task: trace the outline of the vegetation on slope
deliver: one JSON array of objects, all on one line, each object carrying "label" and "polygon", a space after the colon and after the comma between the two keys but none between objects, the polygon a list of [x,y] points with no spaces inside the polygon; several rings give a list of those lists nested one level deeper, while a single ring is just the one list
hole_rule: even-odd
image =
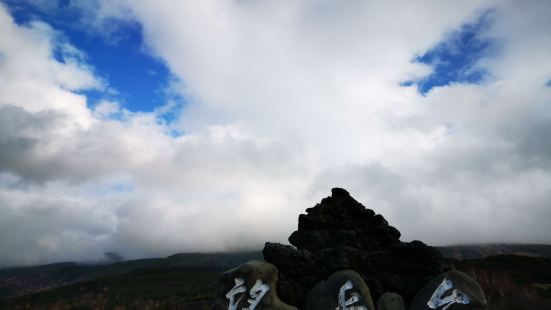
[{"label": "vegetation on slope", "polygon": [[472,276],[481,286],[484,290],[492,310],[498,310],[546,309],[551,309],[551,258],[531,257],[512,255],[499,255],[477,260],[455,261],[454,266]]},{"label": "vegetation on slope", "polygon": [[[258,259],[261,253],[254,252],[244,255],[226,254],[179,254],[163,259],[142,260],[130,261],[108,265],[86,266],[75,264],[58,264],[29,268],[0,270],[0,279],[19,279],[43,275],[45,281],[56,282],[52,279],[86,279],[81,282],[71,284],[28,295],[0,300],[0,309],[188,309],[199,310],[208,308],[216,294],[217,282],[221,272],[251,259]],[[469,274],[478,281],[486,293],[491,310],[551,309],[551,258],[508,255],[500,255],[481,259],[467,260],[452,260],[454,267]],[[189,265],[199,265],[199,267],[189,267]]]},{"label": "vegetation on slope", "polygon": [[115,309],[119,310],[126,309],[185,309],[192,306],[197,309],[207,308],[215,294],[217,282],[220,275],[220,270],[209,268],[165,267],[159,268],[138,269],[122,275],[117,275],[66,286],[43,292],[6,300],[0,302],[0,309]]}]

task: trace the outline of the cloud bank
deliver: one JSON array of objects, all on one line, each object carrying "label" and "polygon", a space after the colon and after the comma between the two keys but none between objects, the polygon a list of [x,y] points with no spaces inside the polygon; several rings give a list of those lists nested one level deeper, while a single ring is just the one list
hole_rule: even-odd
[{"label": "cloud bank", "polygon": [[[75,6],[86,13],[82,23],[98,33],[118,22],[131,20],[141,25],[148,53],[164,61],[177,79],[170,88],[187,99],[181,115],[171,122],[162,120],[163,106],[150,113],[130,112],[113,100],[89,107],[85,90],[107,91],[109,87],[86,61],[86,51],[79,51],[56,30],[39,21],[18,26],[5,6],[0,5],[0,232],[0,265],[26,264],[64,260],[97,260],[107,251],[116,251],[129,258],[166,255],[184,251],[216,251],[260,247],[266,241],[283,241],[295,227],[297,215],[329,194],[330,187],[346,187],[357,199],[384,216],[401,231],[404,240],[419,239],[431,244],[495,242],[551,242],[551,141],[551,88],[547,85],[551,77],[551,6],[545,1],[464,1],[458,2],[426,1],[420,3],[364,1],[341,3],[326,1],[193,1],[172,2],[116,0]],[[478,29],[475,35],[500,47],[479,53],[460,74],[484,69],[485,77],[475,82],[457,78],[421,94],[417,88],[446,60],[433,57],[431,62],[414,61],[443,43],[453,53],[457,32],[491,14],[489,26]]]}]

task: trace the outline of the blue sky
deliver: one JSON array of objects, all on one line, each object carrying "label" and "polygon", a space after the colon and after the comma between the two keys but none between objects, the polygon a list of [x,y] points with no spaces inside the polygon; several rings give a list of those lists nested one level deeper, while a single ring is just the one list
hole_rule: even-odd
[{"label": "blue sky", "polygon": [[[98,75],[106,81],[109,88],[103,91],[91,90],[84,91],[92,108],[100,99],[115,99],[125,108],[133,112],[149,112],[166,103],[167,98],[183,102],[182,97],[167,89],[172,75],[163,60],[153,56],[144,43],[140,24],[133,21],[110,21],[109,33],[97,31],[84,24],[84,13],[71,6],[69,1],[59,1],[55,8],[50,7],[46,10],[40,7],[23,1],[5,1],[11,10],[12,15],[18,24],[24,25],[34,20],[39,20],[47,23],[62,34],[67,41],[86,54],[86,62],[92,66]],[[413,61],[431,66],[434,70],[431,74],[415,81],[406,81],[401,84],[405,86],[416,85],[420,93],[424,95],[435,87],[457,83],[480,84],[488,77],[488,72],[477,63],[491,52],[496,53],[495,43],[483,35],[492,25],[492,11],[488,10],[479,14],[475,21],[466,23],[457,29],[445,34],[441,41],[421,55],[415,57]],[[162,117],[168,121],[173,120],[177,115],[169,113]],[[64,60],[58,55],[59,62]]]},{"label": "blue sky", "polygon": [[435,87],[444,86],[454,83],[477,84],[483,83],[485,79],[489,78],[487,70],[478,63],[486,57],[494,56],[497,51],[496,43],[486,36],[486,31],[491,27],[492,21],[492,11],[487,11],[480,14],[475,22],[463,24],[460,29],[447,34],[445,39],[421,55],[416,57],[413,61],[428,65],[433,68],[433,72],[429,75],[417,81],[408,81],[403,83],[403,85],[417,85],[419,92],[424,95]]},{"label": "blue sky", "polygon": [[[239,248],[261,248],[265,241],[285,242],[300,213],[330,193],[331,187],[343,187],[401,231],[403,241],[420,240],[433,245],[494,242],[551,243],[551,152],[549,116],[551,65],[551,2],[538,0],[516,1],[349,1],[250,1],[216,0],[187,1],[123,0],[5,0],[0,2],[0,249],[0,265],[103,259],[103,252],[115,251],[127,258],[156,257],[189,251],[221,251]],[[76,47],[72,57],[64,58],[64,42]]]},{"label": "blue sky", "polygon": [[[14,19],[18,24],[23,25],[36,20],[44,22],[60,32],[65,40],[86,54],[86,62],[95,69],[96,74],[107,82],[108,89],[102,91],[90,90],[84,91],[92,108],[100,99],[115,99],[125,108],[133,112],[149,112],[166,102],[167,98],[175,98],[167,90],[171,77],[170,72],[161,59],[154,57],[149,53],[144,45],[141,26],[137,23],[128,21],[113,22],[110,33],[100,32],[83,23],[83,13],[68,5],[71,1],[60,1],[54,11],[50,7],[47,11],[24,1],[6,1]],[[57,54],[56,59],[63,62],[63,57]]]}]

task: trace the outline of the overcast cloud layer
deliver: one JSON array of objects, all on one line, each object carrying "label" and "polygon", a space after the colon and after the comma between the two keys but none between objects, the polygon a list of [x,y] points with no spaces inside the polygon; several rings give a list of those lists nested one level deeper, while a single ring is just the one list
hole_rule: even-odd
[{"label": "overcast cloud layer", "polygon": [[[68,260],[99,260],[105,251],[117,251],[127,258],[167,255],[178,252],[261,248],[265,241],[284,241],[296,227],[297,215],[329,194],[332,187],[346,187],[356,199],[383,215],[402,232],[402,240],[420,239],[430,244],[501,242],[551,243],[551,53],[551,1],[346,1],[156,1],[104,0],[91,5],[89,1],[74,2],[84,13],[83,26],[102,34],[119,22],[133,21],[141,24],[148,53],[164,61],[176,79],[168,88],[186,98],[184,110],[173,123],[160,122],[163,106],[151,113],[129,112],[115,101],[105,101],[90,110],[84,90],[108,91],[109,86],[87,62],[85,53],[72,46],[59,31],[40,21],[18,26],[5,6],[0,7],[0,265],[29,264]],[[415,84],[429,76],[437,64],[424,64],[413,60],[440,44],[454,45],[453,36],[463,25],[475,23],[482,14],[491,14],[491,23],[476,35],[497,45],[468,69],[488,72],[479,84],[455,83],[434,88],[422,96]],[[54,58],[54,51],[61,51],[64,61]],[[185,134],[173,135],[174,128]]]}]

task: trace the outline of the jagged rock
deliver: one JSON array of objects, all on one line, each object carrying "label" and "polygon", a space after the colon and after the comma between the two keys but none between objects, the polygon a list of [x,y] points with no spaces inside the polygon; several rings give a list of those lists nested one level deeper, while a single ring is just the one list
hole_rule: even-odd
[{"label": "jagged rock", "polygon": [[313,208],[306,209],[307,214],[300,214],[297,229],[288,239],[294,247],[273,243],[266,243],[263,253],[265,260],[277,266],[280,272],[280,280],[277,287],[280,298],[288,304],[299,307],[303,305],[307,292],[320,281],[341,270],[356,270],[369,287],[373,296],[377,298],[387,291],[397,292],[409,303],[420,287],[439,274],[450,269],[437,250],[419,241],[405,243],[400,241],[400,232],[388,224],[384,217],[365,207],[350,196],[346,189],[334,188],[330,197],[325,198]]},{"label": "jagged rock", "polygon": [[436,277],[428,283],[417,293],[410,306],[410,310],[432,310],[436,309],[457,310],[461,309],[470,310],[478,310],[487,309],[487,301],[483,291],[479,284],[473,279],[464,273],[456,270],[451,270]]},{"label": "jagged rock", "polygon": [[377,302],[377,310],[404,310],[406,309],[403,298],[398,294],[389,292],[386,292],[381,296]]},{"label": "jagged rock", "polygon": [[344,310],[348,309],[367,310],[375,310],[369,289],[361,277],[357,272],[350,270],[336,272],[326,280],[319,283],[309,292],[306,298],[304,310]]},{"label": "jagged rock", "polygon": [[227,271],[222,274],[219,284],[218,291],[218,297],[213,308],[216,310],[225,310],[229,309],[234,310],[247,308],[252,309],[296,310],[298,308],[284,304],[279,298],[277,294],[276,287],[278,280],[278,269],[273,265],[265,262],[257,261],[250,261],[238,267]]}]

